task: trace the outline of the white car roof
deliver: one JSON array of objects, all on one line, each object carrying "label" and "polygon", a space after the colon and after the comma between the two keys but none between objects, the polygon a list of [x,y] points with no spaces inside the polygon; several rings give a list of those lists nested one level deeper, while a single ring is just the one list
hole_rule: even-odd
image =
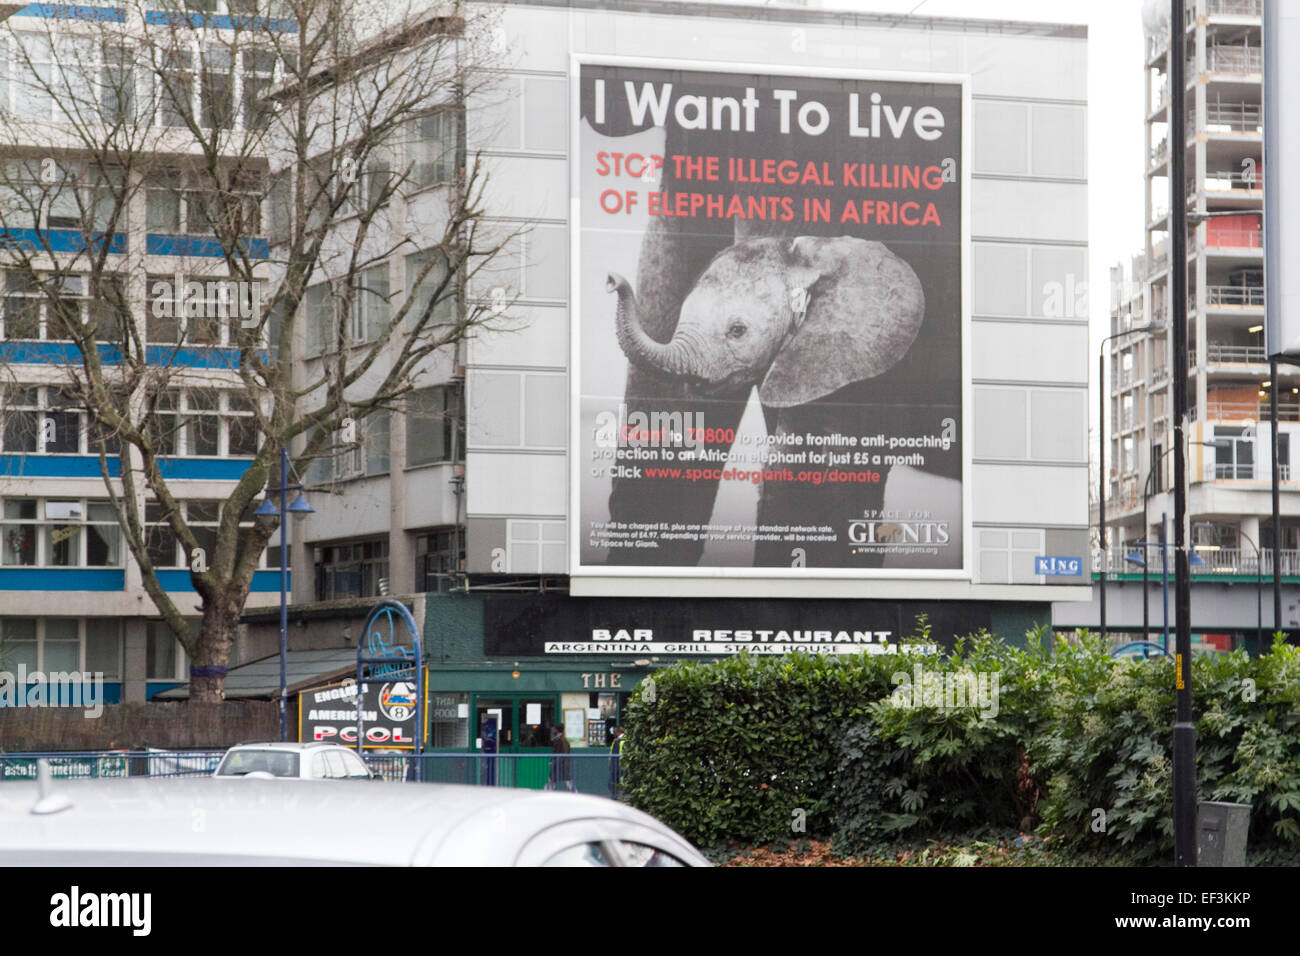
[{"label": "white car roof", "polygon": [[508,788],[413,783],[380,785],[370,781],[340,781],[219,779],[194,777],[52,781],[50,793],[72,805],[52,813],[32,813],[40,795],[36,781],[17,781],[0,784],[0,865],[428,865],[516,865],[525,846],[540,833],[581,824],[611,838],[644,840],[651,833],[655,844],[691,865],[708,865],[690,844],[650,816],[618,802],[599,797]]}]

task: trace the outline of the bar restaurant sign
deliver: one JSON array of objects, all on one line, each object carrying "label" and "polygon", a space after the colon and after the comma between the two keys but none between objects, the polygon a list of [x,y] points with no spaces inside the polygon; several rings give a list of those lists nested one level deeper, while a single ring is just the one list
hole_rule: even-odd
[{"label": "bar restaurant sign", "polygon": [[[488,655],[515,656],[591,655],[610,657],[679,656],[719,657],[742,652],[761,655],[780,655],[799,652],[826,655],[932,653],[937,645],[911,643],[900,639],[901,623],[914,624],[903,612],[914,610],[894,602],[831,601],[697,600],[685,601],[570,598],[564,601],[537,599],[495,600],[485,604],[485,650]],[[948,623],[956,633],[969,633],[988,623],[953,619]],[[935,638],[950,632],[944,627],[934,628]],[[901,636],[911,639],[916,629],[911,625]]]}]

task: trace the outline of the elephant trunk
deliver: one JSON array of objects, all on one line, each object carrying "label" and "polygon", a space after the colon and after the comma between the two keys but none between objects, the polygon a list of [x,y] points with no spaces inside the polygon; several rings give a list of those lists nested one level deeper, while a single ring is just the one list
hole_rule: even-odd
[{"label": "elephant trunk", "polygon": [[616,331],[619,344],[628,359],[636,365],[650,368],[670,376],[690,376],[692,366],[685,341],[677,337],[669,343],[661,343],[651,338],[644,330],[637,315],[637,302],[631,286],[623,276],[611,272],[607,278],[606,289],[617,293]]}]

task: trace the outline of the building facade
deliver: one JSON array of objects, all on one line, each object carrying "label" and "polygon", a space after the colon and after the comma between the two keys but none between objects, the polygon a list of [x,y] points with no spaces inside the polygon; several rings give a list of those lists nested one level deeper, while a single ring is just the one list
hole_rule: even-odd
[{"label": "building facade", "polygon": [[[513,746],[528,747],[539,727],[579,710],[604,727],[642,676],[680,659],[712,660],[741,647],[775,654],[797,644],[837,652],[894,644],[928,625],[935,640],[987,629],[1013,638],[1051,621],[1051,602],[1087,599],[1087,439],[1086,36],[1082,27],[860,15],[767,6],[513,3],[500,9],[494,82],[465,104],[465,152],[489,163],[491,216],[511,243],[466,290],[469,302],[508,301],[509,329],[480,333],[430,367],[411,404],[368,435],[352,461],[312,475],[307,492],[315,511],[298,525],[293,599],[290,648],[355,647],[358,609],[384,595],[420,593],[430,674],[431,745],[474,748],[481,718],[496,710]],[[734,244],[803,232],[779,221],[783,196],[802,218],[804,198],[774,163],[805,160],[843,189],[849,162],[892,164],[864,177],[852,214],[831,190],[832,218],[807,232],[882,241],[906,261],[925,262],[924,236],[952,243],[951,276],[917,265],[932,312],[924,320],[952,334],[914,355],[892,382],[894,401],[833,398],[835,426],[773,425],[773,432],[832,435],[825,444],[880,435],[916,457],[895,460],[881,500],[830,497],[826,512],[813,487],[779,518],[762,519],[777,474],[744,455],[744,435],[763,435],[763,388],[724,401],[675,396],[640,405],[634,388],[642,372],[615,339],[619,294],[605,290],[611,271],[627,279],[643,308],[657,293],[646,250],[664,237],[685,273],[671,278],[679,295]],[[951,138],[912,161],[942,179],[945,158],[953,160],[946,235],[902,205],[927,186],[900,182],[908,154],[869,141],[870,107],[887,139],[912,140],[911,116],[952,86]],[[951,503],[948,553],[851,561],[855,543],[926,545],[924,528],[869,528],[872,506],[904,525],[926,507],[907,503],[908,483]],[[702,496],[684,476],[660,486],[634,481],[665,460],[651,433],[673,431],[687,445],[695,413],[728,436],[691,451],[714,482]],[[885,406],[936,407],[953,406],[951,470],[924,463],[926,431]],[[664,100],[665,120],[615,123],[629,82],[633,99],[675,89],[705,98],[686,108]],[[824,94],[830,132],[780,141],[777,90],[789,90],[791,136],[799,134],[799,105]],[[861,98],[849,155],[827,145],[851,93]],[[270,614],[249,615],[249,640],[269,653],[276,625]],[[779,222],[756,225],[755,193],[770,196]],[[812,471],[806,449],[787,448],[790,476]],[[757,130],[775,137],[756,147],[745,138],[748,94]],[[661,168],[674,153],[701,157],[698,177],[684,165]],[[398,291],[410,263],[389,261],[386,283]],[[597,438],[604,412],[615,431],[605,459]],[[744,196],[748,231],[736,228],[732,194]],[[678,413],[661,429],[631,416]],[[638,196],[615,214],[610,189]],[[796,540],[799,525],[834,540]],[[752,531],[773,528],[780,554]],[[821,122],[813,107],[801,116],[811,130]],[[618,548],[628,534],[652,546]],[[766,158],[773,177],[756,189]],[[699,138],[674,140],[685,125]],[[596,90],[608,96],[602,121]],[[667,342],[671,324],[651,336]]]},{"label": "building facade", "polygon": [[[111,122],[133,107],[150,112],[140,123],[160,136],[182,124],[182,115],[150,92],[147,77],[129,72],[110,46],[98,44],[102,24],[121,24],[143,37],[166,22],[135,9],[35,3],[12,12],[0,41],[0,115],[3,119],[5,241],[42,250],[49,272],[25,272],[6,259],[0,335],[0,649],[4,671],[102,673],[105,701],[140,700],[189,680],[188,661],[144,591],[139,567],[128,552],[101,474],[100,451],[106,452],[116,494],[122,495],[117,440],[98,434],[87,411],[71,394],[67,370],[81,359],[59,316],[61,308],[101,329],[101,355],[110,366],[134,338],[146,351],[148,364],[169,379],[164,387],[140,391],[157,409],[150,426],[157,434],[163,469],[203,543],[216,534],[220,503],[247,469],[258,443],[251,405],[235,370],[237,353],[230,322],[188,320],[183,302],[193,283],[202,297],[228,273],[204,213],[209,198],[193,178],[191,157],[160,148],[129,188],[135,193],[108,242],[108,282],[99,288],[76,270],[114,201],[95,190],[126,181],[94,182],[90,152],[68,126],[92,113]],[[283,77],[282,64],[245,52],[186,87],[204,121],[240,133],[260,91]],[[161,585],[190,615],[198,608],[190,575],[194,557],[182,549],[154,501],[143,508],[151,556]],[[277,601],[279,570],[258,570],[248,603],[253,607]],[[249,248],[253,258],[266,258],[259,202],[249,202]],[[240,6],[220,9],[210,28],[220,34]],[[58,273],[60,308],[53,305],[46,286]],[[254,174],[244,186],[254,198],[265,185]],[[235,108],[215,116],[218,92]]]},{"label": "building facade", "polygon": [[[515,748],[572,711],[605,727],[642,676],[680,659],[713,660],[742,648],[762,653],[885,651],[923,633],[940,642],[983,628],[1014,639],[1051,620],[1051,603],[1086,601],[1088,587],[1086,30],[1074,26],[841,13],[792,7],[537,1],[497,8],[487,79],[466,102],[435,103],[389,158],[417,176],[386,212],[410,249],[377,264],[348,327],[359,342],[405,299],[444,222],[445,199],[470,157],[481,156],[491,176],[485,202],[505,250],[465,282],[463,303],[500,310],[499,324],[429,358],[404,404],[361,423],[302,479],[314,513],[293,525],[290,649],[355,647],[357,610],[385,595],[418,596],[430,674],[431,744],[473,749],[481,716],[497,710]],[[60,610],[78,606],[122,629],[122,675],[149,672],[148,615],[128,557],[118,555],[111,600],[82,582],[59,593]],[[6,643],[34,621],[38,665],[50,633],[65,627],[48,598],[63,570],[38,544],[33,561],[0,577]],[[77,499],[90,515],[95,478],[32,473],[31,468],[73,452],[18,448],[2,496],[19,522],[50,522],[48,502]],[[234,393],[208,410],[179,395],[174,414],[218,421],[216,447],[183,439],[176,463],[212,459],[194,479],[193,508],[240,474]],[[729,321],[717,331],[737,365],[681,364],[664,352],[679,322],[717,283]],[[308,288],[294,368],[305,382],[331,352],[329,290]],[[235,666],[273,651],[275,593],[258,580]],[[131,248],[177,250],[151,233],[185,235],[188,211],[141,208]],[[132,676],[123,698],[146,699],[158,689]],[[12,415],[51,405],[39,391]],[[802,364],[777,359],[794,342]],[[168,257],[159,274],[191,268]]]},{"label": "building facade", "polygon": [[[1267,176],[1263,161],[1261,0],[1194,0],[1186,5],[1186,129],[1168,129],[1167,33],[1148,34],[1146,49],[1146,247],[1128,268],[1112,268],[1110,340],[1105,346],[1109,427],[1106,436],[1107,573],[1112,582],[1106,623],[1110,629],[1138,635],[1145,624],[1154,632],[1161,632],[1161,517],[1169,518],[1164,540],[1173,541],[1172,393],[1170,367],[1172,344],[1169,275],[1169,150],[1184,148],[1187,179],[1183,193],[1189,216],[1187,315],[1189,424],[1186,430],[1189,540],[1196,550],[1191,569],[1194,593],[1193,629],[1204,646],[1222,650],[1257,644],[1256,632],[1298,627],[1295,587],[1300,555],[1300,501],[1296,500],[1291,451],[1300,420],[1300,369],[1283,363],[1274,382],[1265,350],[1262,215]],[[1271,400],[1277,391],[1282,530],[1279,553],[1284,584],[1282,621],[1273,622],[1271,586],[1273,571]],[[1056,621],[1063,626],[1098,626],[1097,599],[1090,607],[1062,607]],[[1131,332],[1153,323],[1164,327],[1160,332]],[[1265,588],[1262,615],[1256,611],[1259,587]],[[1143,561],[1150,591],[1143,599]]]}]

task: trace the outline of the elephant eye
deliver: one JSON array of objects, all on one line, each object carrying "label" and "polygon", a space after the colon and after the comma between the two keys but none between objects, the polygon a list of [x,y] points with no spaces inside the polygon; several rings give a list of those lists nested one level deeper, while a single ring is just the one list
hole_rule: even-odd
[{"label": "elephant eye", "polygon": [[727,331],[728,338],[739,338],[744,336],[747,331],[747,327],[743,322],[737,321],[733,321]]}]

